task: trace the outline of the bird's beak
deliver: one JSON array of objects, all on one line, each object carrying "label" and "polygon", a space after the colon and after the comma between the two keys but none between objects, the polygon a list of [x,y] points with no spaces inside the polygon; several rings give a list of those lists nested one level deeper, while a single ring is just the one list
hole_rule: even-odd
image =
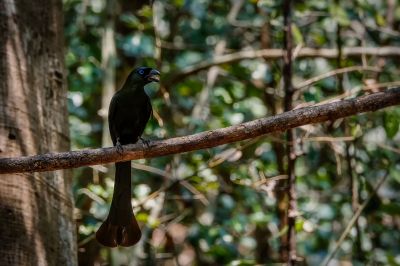
[{"label": "bird's beak", "polygon": [[160,78],[160,72],[158,70],[154,69],[152,69],[148,75],[146,76],[148,77],[146,77],[149,82],[159,82]]}]

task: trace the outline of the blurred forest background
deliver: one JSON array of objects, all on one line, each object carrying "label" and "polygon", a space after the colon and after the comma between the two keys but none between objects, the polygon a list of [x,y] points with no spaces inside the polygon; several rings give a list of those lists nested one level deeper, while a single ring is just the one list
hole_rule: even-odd
[{"label": "blurred forest background", "polygon": [[[321,124],[304,126],[292,131],[294,136],[290,160],[286,151],[289,146],[284,133],[277,133],[250,140],[206,150],[133,162],[133,206],[143,232],[142,241],[133,248],[106,249],[94,240],[94,233],[107,214],[113,191],[113,165],[80,168],[73,170],[80,265],[87,265],[251,265],[287,261],[288,208],[287,169],[289,161],[295,162],[297,208],[294,212],[297,258],[300,263],[318,265],[331,256],[336,263],[349,264],[400,265],[400,150],[399,139],[400,108],[390,108],[385,110]],[[155,1],[152,6],[142,1],[114,0],[64,0],[66,48],[65,53],[68,72],[68,102],[72,149],[111,146],[106,120],[109,100],[135,66],[149,66],[159,69],[162,74],[161,84],[150,84],[146,89],[152,100],[154,116],[147,125],[144,137],[148,139],[164,139],[227,126],[283,112],[285,108],[285,93],[282,80],[284,36],[283,1],[261,0],[189,0]],[[293,108],[352,97],[400,85],[399,52],[400,36],[400,0],[326,0],[294,1],[292,15],[293,53]],[[334,248],[342,233],[344,239]]]}]

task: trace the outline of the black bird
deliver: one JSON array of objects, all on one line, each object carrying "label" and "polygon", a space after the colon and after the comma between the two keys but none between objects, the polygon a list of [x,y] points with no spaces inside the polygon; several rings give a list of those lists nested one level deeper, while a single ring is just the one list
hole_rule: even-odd
[{"label": "black bird", "polygon": [[[150,82],[159,82],[160,72],[154,69],[146,67],[140,67],[133,70],[129,75],[125,83],[121,89],[115,93],[110,103],[108,117],[110,134],[114,145],[120,151],[122,151],[122,145],[135,143],[139,140],[152,113],[152,108],[150,100],[143,87]],[[141,237],[141,231],[132,210],[131,199],[131,161],[115,163],[115,180],[114,191],[110,210],[107,218],[100,227],[96,233],[96,238],[98,242],[105,246],[111,247],[122,246],[131,246],[137,243]]]}]

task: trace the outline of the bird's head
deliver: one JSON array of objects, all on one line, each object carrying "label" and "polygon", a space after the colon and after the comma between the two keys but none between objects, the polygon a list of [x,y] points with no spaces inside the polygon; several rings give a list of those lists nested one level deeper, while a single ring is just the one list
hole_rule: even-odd
[{"label": "bird's head", "polygon": [[160,73],[158,70],[147,67],[138,67],[132,71],[129,78],[131,82],[133,82],[137,84],[141,84],[145,85],[152,82],[159,82],[160,78]]}]

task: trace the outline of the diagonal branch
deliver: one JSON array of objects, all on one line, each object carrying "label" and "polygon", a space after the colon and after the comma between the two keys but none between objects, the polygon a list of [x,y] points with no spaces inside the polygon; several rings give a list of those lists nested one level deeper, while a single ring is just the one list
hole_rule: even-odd
[{"label": "diagonal branch", "polygon": [[348,100],[297,109],[279,114],[271,117],[267,117],[236,125],[224,128],[202,132],[197,134],[156,141],[151,142],[148,148],[140,144],[125,145],[123,154],[119,154],[114,147],[73,151],[14,158],[0,158],[0,174],[11,173],[48,171],[100,164],[144,158],[149,158],[192,151],[214,147],[225,144],[252,138],[273,132],[282,131],[308,124],[317,123],[334,120],[364,112],[375,111],[387,107],[400,104],[400,87]]},{"label": "diagonal branch", "polygon": [[353,216],[350,220],[345,229],[338,240],[334,245],[333,249],[325,258],[321,264],[321,265],[325,265],[327,266],[338,250],[342,244],[343,242],[349,234],[352,228],[355,224],[357,220],[361,215],[364,210],[368,205],[373,197],[374,196],[376,195],[379,189],[384,183],[389,175],[389,171],[387,171],[385,175],[381,177],[377,184],[371,193],[361,206],[357,209]]},{"label": "diagonal branch", "polygon": [[297,90],[302,89],[322,80],[333,76],[356,71],[380,72],[382,71],[381,69],[377,67],[367,66],[350,66],[352,67],[339,68],[317,76],[307,80],[302,83],[296,87]]},{"label": "diagonal branch", "polygon": [[[189,76],[214,66],[226,64],[248,59],[264,58],[269,59],[282,59],[285,50],[279,49],[262,49],[260,50],[246,50],[214,57],[212,59],[206,60],[185,68],[179,72],[174,74],[173,76],[164,82],[166,86],[168,86],[184,79]],[[344,57],[358,57],[364,55],[387,57],[387,56],[396,57],[400,56],[400,47],[390,46],[384,47],[347,47],[343,48],[342,55]],[[305,47],[300,49],[296,57],[297,58],[321,57],[331,59],[336,59],[339,53],[337,49],[323,48],[313,48]]]}]

